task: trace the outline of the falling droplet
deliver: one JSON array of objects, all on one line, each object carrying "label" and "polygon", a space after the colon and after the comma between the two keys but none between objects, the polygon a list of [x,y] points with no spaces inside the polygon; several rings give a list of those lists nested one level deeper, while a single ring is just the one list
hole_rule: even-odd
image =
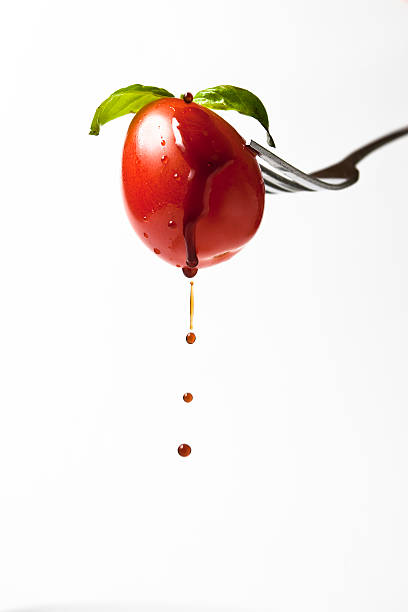
[{"label": "falling droplet", "polygon": [[144,234],[143,234],[145,238],[148,238],[149,236],[145,231]]},{"label": "falling droplet", "polygon": [[161,144],[163,147],[166,143],[165,139],[162,138],[161,140]]},{"label": "falling droplet", "polygon": [[180,264],[176,264],[176,267],[180,268],[182,266]]},{"label": "falling droplet", "polygon": [[184,402],[189,403],[193,400],[193,396],[192,394],[188,392],[183,395],[183,398]]},{"label": "falling droplet", "polygon": [[161,158],[162,163],[166,164],[168,160],[168,157],[165,155],[164,154]]},{"label": "falling droplet", "polygon": [[191,453],[191,447],[187,444],[181,444],[178,448],[178,454],[182,457],[186,457],[190,455]]},{"label": "falling droplet", "polygon": [[158,248],[154,248],[154,253],[159,254],[160,254],[160,250]]},{"label": "falling droplet", "polygon": [[186,342],[189,344],[193,344],[196,340],[196,336],[193,332],[189,332],[186,336]]},{"label": "falling droplet", "polygon": [[174,220],[170,220],[168,223],[168,227],[172,229],[175,229],[177,226],[176,222]]}]

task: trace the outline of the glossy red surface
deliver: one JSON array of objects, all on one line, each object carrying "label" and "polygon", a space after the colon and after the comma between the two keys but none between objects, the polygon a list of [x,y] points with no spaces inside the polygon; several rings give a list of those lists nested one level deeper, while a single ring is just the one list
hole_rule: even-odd
[{"label": "glossy red surface", "polygon": [[[142,240],[155,255],[178,267],[190,266],[195,267],[195,253],[199,268],[219,263],[231,257],[254,235],[261,221],[264,207],[264,185],[256,158],[233,127],[212,111],[196,104],[173,98],[163,98],[148,105],[136,114],[130,125],[123,150],[123,184],[127,213],[134,228]],[[185,236],[189,247],[186,254]]]}]

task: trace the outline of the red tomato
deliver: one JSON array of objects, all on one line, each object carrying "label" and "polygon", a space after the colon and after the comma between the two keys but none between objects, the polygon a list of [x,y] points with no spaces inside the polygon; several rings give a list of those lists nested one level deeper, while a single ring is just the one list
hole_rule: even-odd
[{"label": "red tomato", "polygon": [[130,124],[123,151],[123,183],[127,212],[134,229],[149,248],[166,261],[178,267],[192,268],[210,266],[230,258],[254,235],[262,219],[264,204],[264,184],[256,158],[233,127],[218,115],[205,107],[176,98],[163,98],[147,105],[137,113]]}]

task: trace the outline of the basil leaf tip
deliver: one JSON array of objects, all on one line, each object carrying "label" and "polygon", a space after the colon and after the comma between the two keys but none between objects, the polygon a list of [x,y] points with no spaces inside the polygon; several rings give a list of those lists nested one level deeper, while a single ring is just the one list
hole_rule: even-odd
[{"label": "basil leaf tip", "polygon": [[267,135],[267,141],[269,146],[276,147],[269,130],[269,121],[266,109],[261,101],[256,95],[249,91],[239,87],[228,85],[220,85],[199,91],[194,97],[194,102],[202,105],[208,108],[219,110],[234,110],[244,115],[250,116],[259,121],[266,131]]},{"label": "basil leaf tip", "polygon": [[92,135],[99,135],[101,126],[109,121],[129,113],[135,113],[149,103],[163,97],[174,97],[174,95],[166,90],[155,87],[136,84],[118,90],[111,94],[97,109],[93,118],[89,134]]}]

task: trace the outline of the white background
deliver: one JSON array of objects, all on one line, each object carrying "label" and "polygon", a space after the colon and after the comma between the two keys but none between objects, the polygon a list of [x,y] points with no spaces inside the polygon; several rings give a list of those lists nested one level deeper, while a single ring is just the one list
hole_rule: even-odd
[{"label": "white background", "polygon": [[[262,226],[253,241],[230,262],[205,270],[196,278],[196,345],[189,347],[184,340],[188,322],[188,283],[181,273],[150,254],[133,232],[124,212],[120,179],[121,151],[130,117],[107,124],[98,138],[87,136],[95,107],[115,89],[134,83],[153,84],[179,94],[226,82],[253,90],[267,106],[278,154],[309,171],[332,163],[368,141],[407,123],[408,3],[401,0],[284,0],[264,2],[2,2],[1,7],[1,108],[0,331],[0,609],[71,602],[123,602],[194,606],[286,612],[402,612],[408,608],[408,395],[407,168],[408,138],[377,151],[360,165],[361,180],[355,187],[337,194],[304,194],[268,197]],[[231,113],[223,115],[246,136],[265,143],[263,130],[253,120]],[[188,441],[194,449],[189,459],[178,458],[177,445]],[[196,397],[191,405],[181,402],[186,390]]]}]

